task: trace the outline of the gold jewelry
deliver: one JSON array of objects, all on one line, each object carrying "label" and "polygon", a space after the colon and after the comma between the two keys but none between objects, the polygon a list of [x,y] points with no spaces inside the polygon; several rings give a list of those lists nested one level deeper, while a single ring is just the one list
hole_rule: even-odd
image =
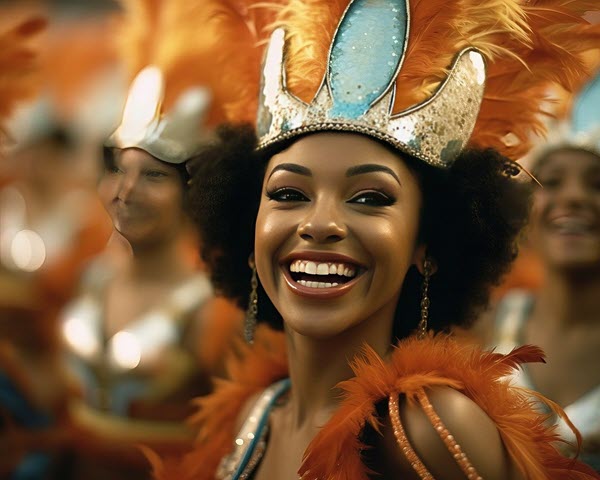
[{"label": "gold jewelry", "polygon": [[256,267],[253,261],[251,261],[252,274],[251,281],[251,288],[248,305],[246,312],[244,326],[244,338],[247,343],[252,344],[254,341],[254,334],[257,324],[258,302],[258,281]]},{"label": "gold jewelry", "polygon": [[417,338],[423,338],[426,336],[428,323],[430,300],[428,295],[429,283],[432,272],[432,264],[430,259],[426,258],[423,264],[423,279],[422,288],[421,311],[421,318],[418,326],[417,333]]}]

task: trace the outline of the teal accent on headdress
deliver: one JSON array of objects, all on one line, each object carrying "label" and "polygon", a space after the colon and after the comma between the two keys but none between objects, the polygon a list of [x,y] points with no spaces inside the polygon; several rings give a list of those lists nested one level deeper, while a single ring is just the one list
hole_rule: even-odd
[{"label": "teal accent on headdress", "polygon": [[407,0],[355,0],[350,4],[337,30],[330,53],[328,75],[328,81],[333,103],[328,115],[332,118],[356,119],[365,114],[369,109],[391,86],[395,80],[406,48],[408,25],[408,11]]},{"label": "teal accent on headdress", "polygon": [[598,74],[595,79],[590,82],[578,97],[573,108],[571,123],[572,132],[576,134],[589,131],[593,129],[600,128],[600,74]]}]

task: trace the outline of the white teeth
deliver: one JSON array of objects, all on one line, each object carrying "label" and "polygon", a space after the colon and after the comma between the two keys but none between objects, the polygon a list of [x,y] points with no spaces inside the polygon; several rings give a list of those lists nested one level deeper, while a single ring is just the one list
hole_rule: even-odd
[{"label": "white teeth", "polygon": [[334,287],[338,285],[337,283],[315,282],[313,281],[299,280],[298,283],[306,287],[318,289]]},{"label": "white teeth", "polygon": [[311,275],[318,275],[322,276],[331,275],[341,275],[352,278],[356,275],[356,269],[352,265],[325,263],[317,263],[312,261],[300,260],[295,260],[290,265],[290,272],[297,273],[305,273]]},{"label": "white teeth", "polygon": [[306,264],[305,273],[313,275],[317,274],[317,265],[313,262],[307,262]]},{"label": "white teeth", "polygon": [[554,220],[551,223],[556,230],[560,233],[565,234],[583,234],[589,232],[593,229],[593,224],[588,219],[577,217],[561,217]]}]

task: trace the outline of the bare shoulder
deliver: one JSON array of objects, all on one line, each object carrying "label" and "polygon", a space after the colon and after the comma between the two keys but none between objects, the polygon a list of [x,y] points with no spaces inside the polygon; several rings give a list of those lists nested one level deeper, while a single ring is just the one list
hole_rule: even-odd
[{"label": "bare shoulder", "polygon": [[[425,468],[438,480],[461,480],[480,477],[490,480],[517,480],[521,478],[516,472],[506,452],[502,440],[494,422],[475,402],[463,394],[453,389],[445,387],[439,387],[427,391],[427,397],[432,407],[431,413],[438,417],[438,421],[432,420],[420,403],[409,403],[402,396],[399,400],[400,418],[410,446]],[[401,474],[407,479],[420,478],[411,464],[414,460],[407,457],[406,448],[400,448],[389,418],[385,422],[379,447],[385,467],[385,478],[394,478]],[[462,469],[457,460],[462,453],[468,462],[463,462]],[[463,469],[474,476],[469,478]]]}]

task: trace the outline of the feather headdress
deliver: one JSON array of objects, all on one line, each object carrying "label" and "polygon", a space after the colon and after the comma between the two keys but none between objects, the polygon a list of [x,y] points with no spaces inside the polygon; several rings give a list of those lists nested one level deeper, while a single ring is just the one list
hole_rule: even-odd
[{"label": "feather headdress", "polygon": [[[549,124],[549,136],[548,141],[539,144],[531,151],[526,160],[535,165],[537,161],[545,158],[554,151],[565,149],[582,150],[600,156],[600,113],[597,108],[600,103],[600,69],[597,69],[595,77],[585,85],[583,89],[574,94],[562,91],[556,93],[557,98],[556,103],[558,107],[556,115]],[[596,67],[600,63],[599,59],[594,59]]]},{"label": "feather headdress", "polygon": [[207,12],[200,2],[145,0],[121,0],[124,11],[117,32],[117,42],[130,77],[136,76],[132,83],[120,125],[105,145],[122,148],[135,147],[141,148],[158,158],[169,163],[182,163],[195,155],[206,141],[206,123],[218,123],[223,117],[217,102],[203,85],[210,85],[211,73],[204,66],[214,49],[211,39],[202,35]]},{"label": "feather headdress", "polygon": [[124,89],[114,45],[110,40],[111,18],[107,16],[52,22],[44,36],[43,41],[36,45],[39,81],[34,90],[32,100],[19,108],[11,118],[8,127],[18,149],[36,143],[57,129],[66,130],[73,138],[95,142],[107,135],[114,126],[118,113],[118,99],[123,97]]},{"label": "feather headdress", "polygon": [[[486,77],[478,114],[467,137],[467,146],[494,147],[509,158],[518,159],[530,149],[532,135],[544,134],[544,103],[548,86],[556,84],[570,91],[579,87],[590,76],[582,57],[600,45],[600,25],[590,25],[583,17],[584,13],[598,8],[594,0],[537,0],[443,1],[410,0],[407,4],[408,25],[404,58],[394,83],[395,93],[390,110],[392,116],[427,101],[447,80],[457,54],[466,49],[473,49],[485,58]],[[219,100],[228,121],[251,121],[258,110],[260,66],[257,61],[274,30],[281,27],[285,33],[283,66],[285,90],[304,106],[314,99],[327,75],[331,77],[329,52],[335,49],[332,45],[339,23],[350,3],[346,0],[292,0],[275,2],[221,1],[202,2],[206,20],[202,25],[202,35],[212,39],[217,47],[203,67],[219,74],[209,83]],[[279,132],[270,132],[267,141],[277,140]],[[312,122],[307,113],[300,122]],[[272,68],[266,71],[270,77],[276,74]],[[447,125],[457,119],[446,118]],[[428,135],[440,133],[431,130]]]}]

